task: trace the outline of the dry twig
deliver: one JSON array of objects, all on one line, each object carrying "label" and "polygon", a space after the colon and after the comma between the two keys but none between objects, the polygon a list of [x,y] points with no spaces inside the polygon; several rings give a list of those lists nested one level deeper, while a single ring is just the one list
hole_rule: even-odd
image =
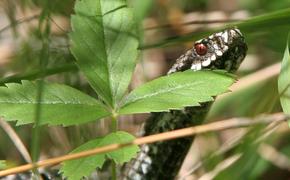
[{"label": "dry twig", "polygon": [[0,34],[1,34],[7,30],[9,30],[12,26],[21,24],[27,22],[29,22],[38,18],[39,18],[39,17],[38,13],[37,15],[35,15],[28,17],[23,18],[16,20],[16,24],[10,23],[12,24],[9,24],[6,26],[0,29]]},{"label": "dry twig", "polygon": [[29,153],[27,149],[20,138],[11,126],[5,121],[1,119],[0,120],[0,127],[2,127],[2,128],[10,138],[22,156],[25,160],[26,162],[31,163],[32,161],[32,160]]},{"label": "dry twig", "polygon": [[288,157],[282,153],[280,152],[272,146],[269,145],[264,143],[263,145],[262,143],[258,149],[258,151],[261,157],[270,162],[276,166],[282,169],[284,169],[290,171],[290,161]]},{"label": "dry twig", "polygon": [[[256,72],[242,78],[236,83],[232,85],[230,89],[233,91],[241,90],[250,86],[271,78],[277,76],[280,72],[281,66],[281,62],[268,66]],[[222,95],[217,98],[220,98],[224,96],[225,95]]]}]

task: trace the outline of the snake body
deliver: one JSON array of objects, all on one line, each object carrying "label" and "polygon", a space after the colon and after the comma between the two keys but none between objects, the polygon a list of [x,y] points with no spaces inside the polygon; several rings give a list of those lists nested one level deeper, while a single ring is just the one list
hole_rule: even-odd
[{"label": "snake body", "polygon": [[[197,71],[203,69],[218,69],[225,70],[232,73],[236,71],[246,55],[247,47],[243,36],[237,28],[231,28],[211,35],[195,42],[193,47],[187,51],[176,60],[176,62],[168,72],[169,74],[190,69]],[[170,180],[175,178],[193,141],[193,137],[187,137],[174,140],[143,145],[136,158],[134,159],[125,166],[124,175],[121,179],[128,180]],[[160,133],[173,130],[201,124],[207,113],[212,103],[210,102],[206,102],[197,107],[186,107],[183,111],[173,110],[169,112],[153,113],[150,118],[146,120],[144,127],[144,136]]]}]

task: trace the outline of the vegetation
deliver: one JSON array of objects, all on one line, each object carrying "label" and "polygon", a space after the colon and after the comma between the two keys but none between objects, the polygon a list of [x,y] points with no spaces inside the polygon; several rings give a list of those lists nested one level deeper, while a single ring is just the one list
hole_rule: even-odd
[{"label": "vegetation", "polygon": [[[161,48],[182,52],[177,48],[213,32],[229,27],[238,26],[243,33],[249,46],[249,55],[245,61],[245,66],[239,73],[239,77],[246,76],[250,78],[242,78],[240,86],[232,93],[216,101],[208,116],[208,121],[240,116],[254,119],[263,115],[273,117],[278,112],[290,113],[290,84],[289,29],[290,9],[286,8],[290,4],[287,0],[276,2],[266,2],[262,0],[244,1],[238,6],[252,15],[245,20],[231,22],[212,28],[203,25],[184,33],[183,29],[197,22],[183,23],[169,18],[174,15],[180,19],[189,12],[206,10],[211,4],[206,1],[162,1],[86,0],[67,1],[29,0],[22,1],[15,0],[1,2],[10,21],[10,25],[0,30],[0,42],[10,36],[15,47],[8,61],[0,69],[1,78],[0,97],[0,114],[2,122],[7,121],[17,134],[16,139],[7,130],[7,126],[1,125],[4,131],[0,131],[0,160],[0,170],[25,163],[36,162],[44,157],[50,157],[80,152],[112,144],[132,142],[135,138],[133,133],[128,133],[129,127],[120,126],[135,114],[167,111],[171,109],[182,109],[187,106],[198,106],[200,102],[212,101],[213,97],[229,91],[229,87],[237,80],[236,76],[220,71],[181,72],[151,80],[137,87],[133,87],[135,77],[140,76],[147,80],[146,73],[134,73],[136,66],[146,63],[145,53],[153,49],[165,54]],[[208,133],[203,136],[207,141],[214,142],[215,146],[200,146],[205,153],[200,158],[201,165],[193,165],[182,176],[196,175],[200,177],[210,175],[218,179],[230,179],[234,177],[242,179],[259,179],[265,177],[275,177],[276,173],[282,172],[281,178],[289,174],[289,150],[290,145],[287,141],[289,132],[283,123],[273,123],[268,126],[252,126],[243,130],[232,130],[232,132]],[[139,149],[137,144],[112,151],[63,162],[60,168],[62,175],[71,179],[80,179],[84,176],[89,176],[98,168],[101,177],[117,179],[117,168],[134,157]],[[19,160],[19,156],[12,144],[21,139],[29,147],[28,159],[21,153],[24,146],[16,145],[24,159]],[[40,13],[21,20],[16,17],[20,12],[30,12],[37,9]],[[287,163],[272,161],[271,156],[284,157]],[[157,26],[143,27],[143,21],[155,21]],[[38,23],[30,26],[24,33],[20,27],[33,21]],[[61,17],[61,22],[70,22],[71,27],[64,27],[55,20]],[[282,60],[280,73],[271,64],[278,63]],[[268,66],[272,68],[266,75],[260,70]],[[147,35],[151,30],[163,35]],[[227,166],[222,166],[224,162],[232,160]],[[270,154],[269,148],[275,151],[274,155]],[[195,169],[203,169],[204,175]],[[242,88],[242,82],[249,83]],[[233,137],[237,132],[240,137]],[[252,63],[250,57],[255,57]],[[9,30],[13,34],[6,34]]]}]

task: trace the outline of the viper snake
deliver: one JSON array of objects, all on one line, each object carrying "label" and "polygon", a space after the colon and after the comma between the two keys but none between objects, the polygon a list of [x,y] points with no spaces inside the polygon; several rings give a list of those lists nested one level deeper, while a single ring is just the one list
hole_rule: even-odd
[{"label": "viper snake", "polygon": [[[195,42],[192,48],[188,50],[176,60],[176,62],[168,72],[168,74],[183,71],[190,69],[197,71],[205,69],[215,70],[216,69],[224,70],[230,73],[234,73],[239,67],[246,55],[247,47],[243,36],[239,29],[235,28],[230,28],[211,35]],[[188,137],[174,140],[143,145],[136,158],[126,165],[122,179],[127,180],[170,180],[175,178],[195,137]],[[172,110],[168,112],[152,113],[149,119],[147,119],[144,126],[143,135],[145,136],[197,125],[201,124],[205,117],[212,103],[213,102],[206,102],[197,107],[187,107],[183,110]]]}]

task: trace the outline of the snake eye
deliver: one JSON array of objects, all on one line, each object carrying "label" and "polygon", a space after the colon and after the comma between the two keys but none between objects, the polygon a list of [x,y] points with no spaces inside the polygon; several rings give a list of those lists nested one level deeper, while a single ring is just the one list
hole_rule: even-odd
[{"label": "snake eye", "polygon": [[208,49],[207,46],[201,43],[198,43],[197,45],[196,43],[194,47],[198,55],[202,55],[201,56],[206,54]]}]

